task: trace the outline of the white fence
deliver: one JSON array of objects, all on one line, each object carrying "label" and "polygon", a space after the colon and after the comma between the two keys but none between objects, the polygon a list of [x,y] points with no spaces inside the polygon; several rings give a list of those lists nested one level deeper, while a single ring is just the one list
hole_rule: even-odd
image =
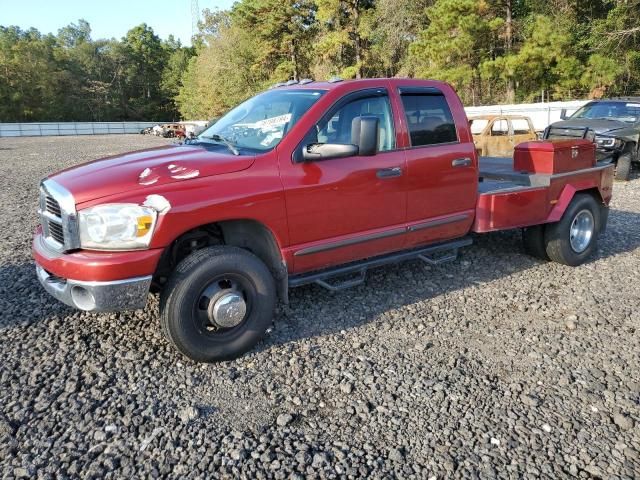
[{"label": "white fence", "polygon": [[540,103],[526,104],[464,107],[468,116],[483,115],[521,115],[531,117],[535,130],[542,131],[550,124],[560,120],[561,110],[566,109],[568,116],[588,102],[588,100],[580,100],[576,101]]},{"label": "white fence", "polygon": [[[37,123],[0,123],[0,137],[35,136],[68,135],[88,135],[111,134],[139,133],[142,129],[166,122],[68,122],[64,123],[46,122]],[[536,130],[541,131],[550,124],[559,120],[561,112],[565,108],[569,115],[588,102],[586,99],[577,101],[485,106],[464,107],[468,116],[481,115],[523,115],[531,118]],[[199,130],[208,123],[204,121],[190,121],[186,122],[173,122],[185,124],[187,130],[194,129]]]},{"label": "white fence", "polygon": [[123,134],[139,133],[142,129],[156,125],[159,122],[63,122],[59,123],[53,122],[37,122],[35,123],[0,123],[0,137],[37,136],[80,135]]}]

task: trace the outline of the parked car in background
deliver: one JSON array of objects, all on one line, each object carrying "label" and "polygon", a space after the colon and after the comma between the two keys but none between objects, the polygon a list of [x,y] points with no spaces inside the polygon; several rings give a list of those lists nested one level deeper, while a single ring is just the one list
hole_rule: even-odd
[{"label": "parked car in background", "polygon": [[210,121],[185,121],[181,122],[185,129],[186,138],[194,138],[207,128],[209,126],[216,121],[218,117],[217,117]]},{"label": "parked car in background", "polygon": [[629,180],[632,167],[632,163],[640,162],[639,142],[640,132],[640,97],[622,97],[591,101],[578,110],[571,117],[566,117],[566,111],[561,112],[562,121],[551,124],[545,131],[544,138],[572,138],[589,136],[589,130],[595,134],[596,152],[598,160],[609,157],[616,165],[615,179],[624,181]]},{"label": "parked car in background", "polygon": [[469,118],[470,126],[476,148],[480,155],[497,157],[512,156],[515,145],[523,142],[538,139],[530,117],[506,115],[501,116],[487,115],[484,116],[474,116]]},{"label": "parked car in background", "polygon": [[176,123],[174,124],[167,124],[163,125],[164,131],[163,136],[169,138],[186,138],[186,130],[184,126],[180,124]]}]

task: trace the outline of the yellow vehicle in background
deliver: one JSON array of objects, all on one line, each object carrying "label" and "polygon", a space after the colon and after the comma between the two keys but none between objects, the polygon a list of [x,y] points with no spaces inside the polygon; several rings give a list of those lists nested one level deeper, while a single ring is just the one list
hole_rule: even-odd
[{"label": "yellow vehicle in background", "polygon": [[537,139],[538,137],[530,118],[525,116],[505,115],[483,115],[470,117],[469,121],[474,141],[475,147],[479,155],[485,156],[504,157],[511,157],[515,146],[520,143]]}]

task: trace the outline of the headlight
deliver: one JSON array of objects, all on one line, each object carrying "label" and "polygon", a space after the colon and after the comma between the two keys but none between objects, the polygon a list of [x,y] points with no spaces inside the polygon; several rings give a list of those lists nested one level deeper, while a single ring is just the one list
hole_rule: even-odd
[{"label": "headlight", "polygon": [[104,204],[79,211],[78,216],[81,248],[104,250],[120,250],[143,249],[148,247],[152,236],[157,216],[156,210],[135,204]]},{"label": "headlight", "polygon": [[622,141],[619,139],[610,137],[602,136],[596,136],[595,139],[596,144],[600,147],[609,148],[617,148],[622,145]]}]

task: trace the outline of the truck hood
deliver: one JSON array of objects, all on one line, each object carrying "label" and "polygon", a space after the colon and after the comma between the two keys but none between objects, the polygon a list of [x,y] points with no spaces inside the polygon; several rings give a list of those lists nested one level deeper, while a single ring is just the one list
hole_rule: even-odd
[{"label": "truck hood", "polygon": [[628,128],[631,124],[617,120],[597,119],[570,119],[564,121],[556,122],[551,125],[555,128],[570,127],[574,128],[578,127],[582,128],[587,127],[596,132],[596,134],[606,134],[615,132],[615,131]]},{"label": "truck hood", "polygon": [[78,204],[115,194],[142,189],[152,189],[156,186],[198,178],[240,171],[248,168],[253,164],[255,157],[243,155],[239,156],[223,153],[216,146],[214,151],[211,146],[197,145],[170,145],[161,147],[122,154],[93,161],[61,171],[49,177],[70,191]]}]

